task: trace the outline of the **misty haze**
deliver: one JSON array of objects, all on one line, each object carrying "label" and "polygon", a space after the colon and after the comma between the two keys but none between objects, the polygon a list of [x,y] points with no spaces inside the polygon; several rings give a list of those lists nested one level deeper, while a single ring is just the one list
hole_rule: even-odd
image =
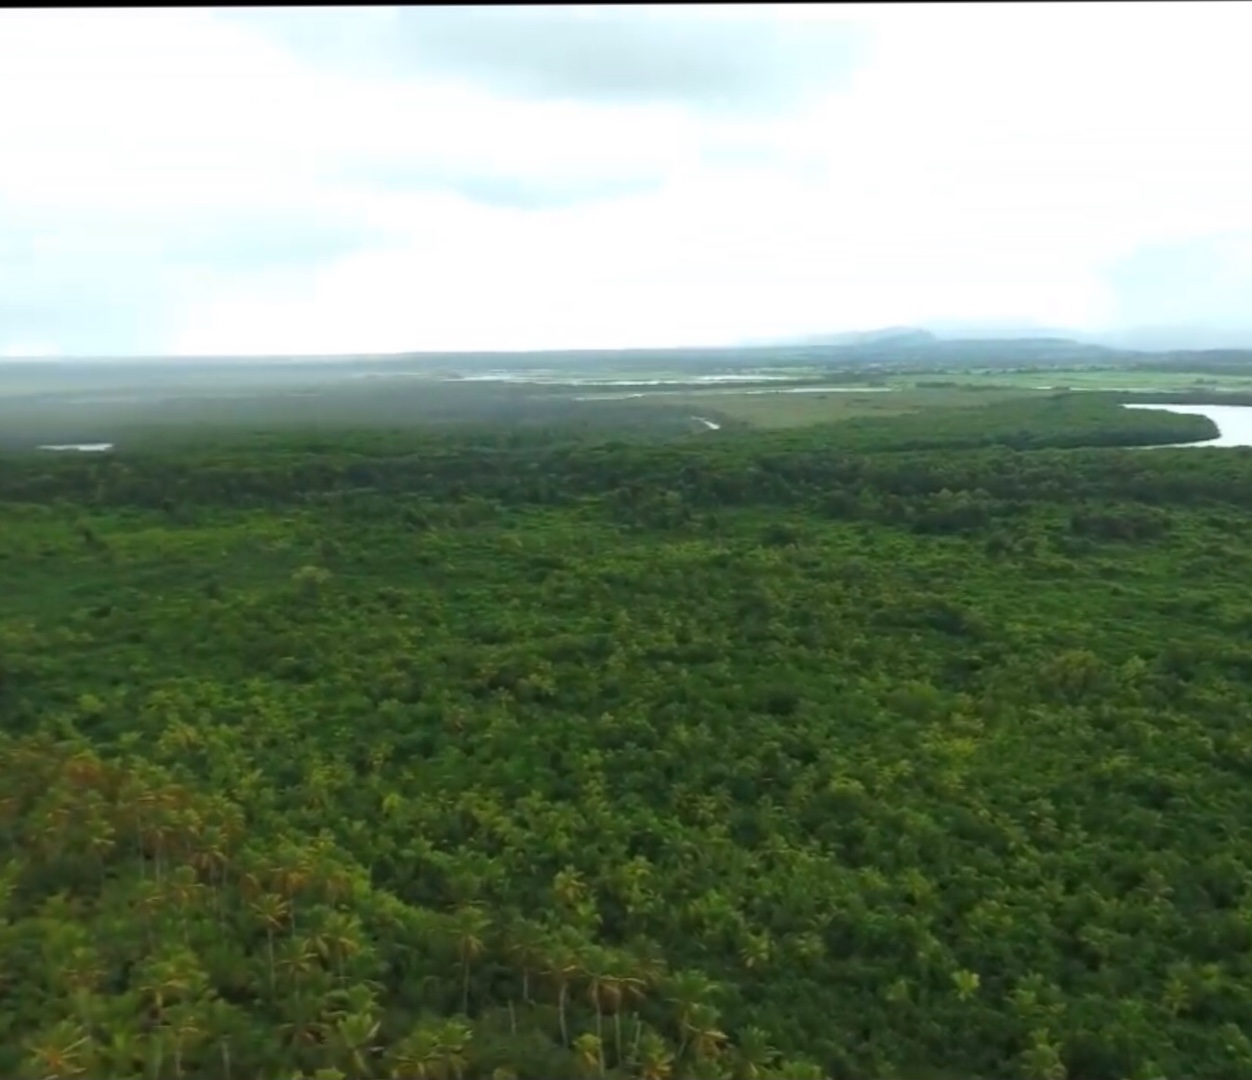
[{"label": "misty haze", "polygon": [[1102,1080],[1252,1077],[1252,130],[1251,6],[1199,3],[0,10],[0,1076],[153,1080]]}]

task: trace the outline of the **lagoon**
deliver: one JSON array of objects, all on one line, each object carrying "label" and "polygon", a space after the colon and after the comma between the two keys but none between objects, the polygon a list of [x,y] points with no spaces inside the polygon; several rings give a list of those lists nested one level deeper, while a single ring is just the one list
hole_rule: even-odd
[{"label": "lagoon", "polygon": [[1206,416],[1214,422],[1220,431],[1217,438],[1195,442],[1171,444],[1180,447],[1221,447],[1252,446],[1252,406],[1205,404],[1142,404],[1136,403],[1123,406],[1132,409],[1155,409],[1185,414]]},{"label": "lagoon", "polygon": [[113,448],[113,443],[92,443],[90,444],[67,444],[41,445],[37,449],[53,451],[101,452],[109,451]]}]

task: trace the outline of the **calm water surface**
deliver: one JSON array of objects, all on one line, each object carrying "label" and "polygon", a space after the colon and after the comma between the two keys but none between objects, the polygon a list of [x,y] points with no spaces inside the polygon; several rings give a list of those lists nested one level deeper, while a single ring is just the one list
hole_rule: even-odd
[{"label": "calm water surface", "polygon": [[113,443],[94,443],[90,444],[66,444],[42,445],[38,448],[42,450],[57,451],[96,452],[104,452],[112,449]]},{"label": "calm water surface", "polygon": [[1252,446],[1252,406],[1205,404],[1128,404],[1123,407],[1134,409],[1157,409],[1183,414],[1200,415],[1211,418],[1221,433],[1215,439],[1171,445],[1195,447],[1219,447]]}]

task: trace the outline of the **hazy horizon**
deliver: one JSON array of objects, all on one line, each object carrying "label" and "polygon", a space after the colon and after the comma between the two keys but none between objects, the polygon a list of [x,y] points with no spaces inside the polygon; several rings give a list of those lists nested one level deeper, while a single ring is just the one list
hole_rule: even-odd
[{"label": "hazy horizon", "polygon": [[0,358],[186,358],[729,347],[896,326],[1018,335],[1033,328],[1132,349],[1252,347],[1252,147],[1243,103],[1252,97],[1252,75],[1239,54],[1252,12],[1246,4],[976,5],[78,10],[0,11],[0,142]]}]

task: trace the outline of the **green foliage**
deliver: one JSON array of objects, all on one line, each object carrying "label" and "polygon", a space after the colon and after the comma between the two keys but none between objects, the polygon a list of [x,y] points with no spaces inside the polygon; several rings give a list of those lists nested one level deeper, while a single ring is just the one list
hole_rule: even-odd
[{"label": "green foliage", "polygon": [[978,428],[974,420],[904,418],[798,433],[604,444],[548,433],[291,435],[66,462],[12,454],[0,463],[0,719],[0,1075],[136,1077],[699,1078],[1252,1076],[1252,835],[1250,524],[1252,456],[1242,452],[1098,449],[1103,443],[1176,440],[1179,420],[1059,397]]}]

